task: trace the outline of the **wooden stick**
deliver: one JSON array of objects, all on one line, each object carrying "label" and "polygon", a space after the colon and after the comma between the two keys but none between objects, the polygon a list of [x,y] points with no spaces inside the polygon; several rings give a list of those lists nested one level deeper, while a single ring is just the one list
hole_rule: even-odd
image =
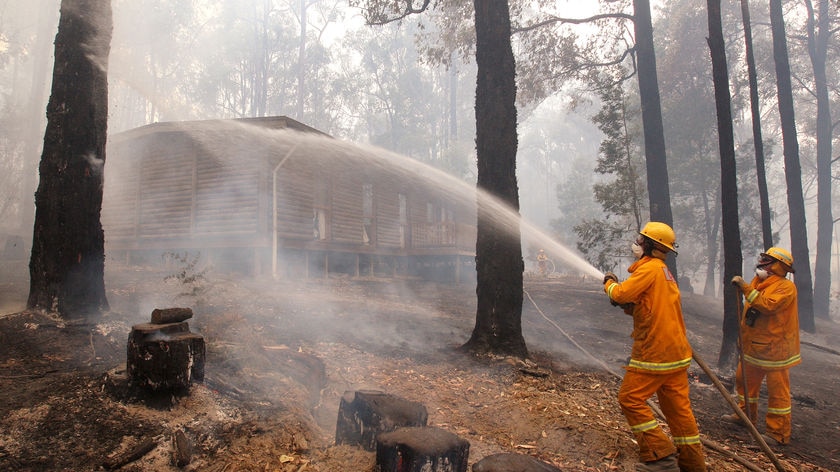
[{"label": "wooden stick", "polygon": [[786,472],[786,470],[764,440],[761,435],[740,407],[732,398],[728,391],[714,373],[695,351],[692,356],[696,362],[711,379],[722,395],[732,408],[733,410],[744,423],[762,450],[774,465],[779,472]]}]

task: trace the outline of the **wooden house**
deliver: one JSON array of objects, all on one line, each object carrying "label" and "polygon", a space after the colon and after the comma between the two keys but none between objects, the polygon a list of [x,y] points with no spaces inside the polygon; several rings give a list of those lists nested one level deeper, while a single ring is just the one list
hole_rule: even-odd
[{"label": "wooden house", "polygon": [[321,277],[336,273],[358,275],[415,276],[445,280],[466,281],[474,277],[475,202],[436,188],[432,180],[418,178],[417,172],[390,165],[386,158],[371,159],[370,150],[334,139],[285,116],[247,119],[157,123],[109,136],[102,217],[106,241],[106,255],[133,263],[153,263],[168,254],[198,254],[216,270],[283,277]]}]

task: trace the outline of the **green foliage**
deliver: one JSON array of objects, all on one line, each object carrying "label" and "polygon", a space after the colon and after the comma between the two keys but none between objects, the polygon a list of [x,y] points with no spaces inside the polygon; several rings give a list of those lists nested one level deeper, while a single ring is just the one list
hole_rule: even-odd
[{"label": "green foliage", "polygon": [[625,71],[619,67],[609,72],[605,71],[596,76],[597,91],[602,107],[592,120],[605,136],[600,145],[595,173],[614,178],[593,184],[594,197],[606,215],[604,219],[587,219],[573,228],[578,237],[577,246],[590,263],[602,270],[612,270],[627,251],[621,250],[627,243],[628,235],[641,227],[645,192],[640,172],[641,166],[640,148],[634,142],[634,134],[628,124],[633,120],[628,113],[628,96],[619,78],[625,76]]},{"label": "green foliage", "polygon": [[200,252],[192,255],[188,252],[181,253],[167,252],[161,256],[166,261],[178,265],[176,272],[165,277],[164,282],[176,282],[182,291],[175,297],[187,297],[192,298],[199,302],[203,296],[209,289],[206,275],[211,267],[206,267],[201,270],[196,270],[201,256]]},{"label": "green foliage", "polygon": [[598,219],[586,219],[573,228],[578,237],[577,248],[588,261],[603,272],[614,271],[620,259],[628,257],[630,240],[625,237],[634,229],[625,224]]}]

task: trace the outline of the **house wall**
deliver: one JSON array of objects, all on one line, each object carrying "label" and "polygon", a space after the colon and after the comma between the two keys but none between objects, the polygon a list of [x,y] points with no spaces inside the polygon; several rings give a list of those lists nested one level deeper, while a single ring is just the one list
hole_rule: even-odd
[{"label": "house wall", "polygon": [[[194,138],[196,132],[211,133],[216,142],[230,143],[240,137],[219,135],[220,131],[202,128],[203,123],[191,122],[189,134],[172,125],[152,125],[116,136],[108,150],[103,216],[107,252],[130,256],[181,251],[199,251],[219,263],[249,266],[254,274],[275,271],[272,258],[282,259],[282,273],[309,275],[312,271],[326,273],[339,265],[353,275],[374,272],[374,265],[405,269],[432,257],[472,256],[474,249],[474,209],[443,200],[434,192],[385,169],[364,167],[357,159],[318,155],[318,150],[259,148],[243,143],[234,148],[243,152],[220,153]],[[464,240],[464,234],[473,236],[472,241]]]}]

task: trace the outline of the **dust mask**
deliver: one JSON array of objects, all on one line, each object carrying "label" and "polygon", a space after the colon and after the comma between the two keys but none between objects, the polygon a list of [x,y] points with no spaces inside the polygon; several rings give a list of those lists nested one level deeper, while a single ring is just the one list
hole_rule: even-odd
[{"label": "dust mask", "polygon": [[640,259],[644,253],[643,248],[634,241],[631,246],[631,250],[633,255],[636,259]]},{"label": "dust mask", "polygon": [[757,267],[755,270],[755,274],[760,280],[764,280],[769,276],[769,272],[763,268]]}]

